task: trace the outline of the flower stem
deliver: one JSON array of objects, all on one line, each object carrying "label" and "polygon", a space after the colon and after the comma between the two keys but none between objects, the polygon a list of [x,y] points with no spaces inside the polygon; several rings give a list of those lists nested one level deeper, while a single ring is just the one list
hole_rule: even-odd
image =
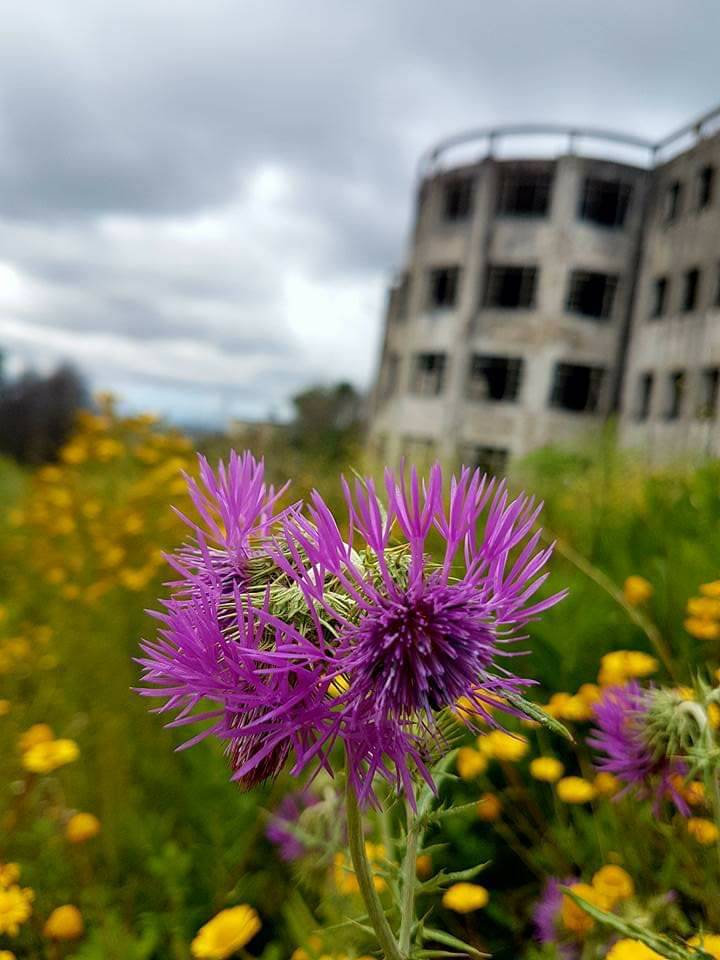
[{"label": "flower stem", "polygon": [[346,810],[348,837],[351,857],[361,894],[367,910],[369,920],[375,932],[384,955],[384,960],[403,960],[403,958],[374,885],[373,877],[366,854],[362,820],[355,791],[348,776],[346,791]]},{"label": "flower stem", "polygon": [[418,846],[418,827],[416,818],[409,804],[407,804],[406,825],[406,849],[402,871],[401,923],[399,938],[400,953],[404,956],[409,955],[412,930],[415,917],[415,896]]}]

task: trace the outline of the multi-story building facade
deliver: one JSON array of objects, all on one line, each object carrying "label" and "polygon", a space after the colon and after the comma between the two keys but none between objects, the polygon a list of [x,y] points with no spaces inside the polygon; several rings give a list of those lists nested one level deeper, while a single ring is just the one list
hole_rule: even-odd
[{"label": "multi-story building facade", "polygon": [[[645,447],[653,454],[720,451],[720,431],[716,426],[720,371],[720,194],[714,190],[720,159],[717,111],[657,144],[608,132],[537,127],[490,130],[457,137],[438,146],[423,161],[407,267],[389,291],[381,360],[372,403],[371,441],[386,460],[439,456],[501,470],[509,459],[548,444],[578,443],[616,412],[623,442]],[[569,147],[551,158],[498,156],[498,148],[513,135],[564,135]],[[452,163],[452,150],[484,140],[485,154],[472,162]],[[577,148],[592,139],[597,154],[583,156]]]}]

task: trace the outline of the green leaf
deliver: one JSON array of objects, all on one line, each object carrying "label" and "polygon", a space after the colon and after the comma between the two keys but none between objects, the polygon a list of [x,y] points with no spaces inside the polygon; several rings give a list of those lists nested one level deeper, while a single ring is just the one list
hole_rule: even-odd
[{"label": "green leaf", "polygon": [[463,951],[465,955],[480,959],[490,956],[481,952],[471,945],[454,936],[443,931],[432,928],[425,927],[423,930],[424,937],[450,947],[454,947]]},{"label": "green leaf", "polygon": [[509,704],[522,712],[527,718],[537,722],[552,732],[560,735],[572,743],[576,742],[567,727],[558,720],[548,714],[540,707],[518,694],[512,692],[503,694]]}]

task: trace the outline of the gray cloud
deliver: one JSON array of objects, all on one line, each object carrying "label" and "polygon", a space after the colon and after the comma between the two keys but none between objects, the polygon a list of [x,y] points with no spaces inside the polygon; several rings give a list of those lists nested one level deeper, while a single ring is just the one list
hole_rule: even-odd
[{"label": "gray cloud", "polygon": [[465,127],[522,120],[585,121],[656,137],[708,107],[716,94],[716,46],[720,9],[712,0],[612,0],[600,5],[590,0],[503,1],[452,0],[443,6],[432,0],[366,0],[362,4],[285,0],[129,0],[115,7],[101,0],[28,0],[5,10],[0,43],[0,347],[24,358],[74,357],[98,384],[113,381],[140,404],[152,398],[175,413],[180,383],[207,394],[203,409],[225,408],[229,393],[235,414],[280,407],[290,391],[330,371],[367,383],[374,363],[384,282],[402,257],[417,156],[434,139]]}]

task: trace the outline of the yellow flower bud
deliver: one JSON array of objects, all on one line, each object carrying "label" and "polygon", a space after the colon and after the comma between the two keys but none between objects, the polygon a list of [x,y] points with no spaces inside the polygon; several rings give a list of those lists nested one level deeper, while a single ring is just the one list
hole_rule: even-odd
[{"label": "yellow flower bud", "polygon": [[81,844],[94,837],[100,832],[101,827],[99,819],[91,813],[86,813],[80,812],[71,817],[66,826],[65,835],[69,842],[75,844]]},{"label": "yellow flower bud", "polygon": [[70,904],[57,907],[50,915],[43,928],[44,935],[49,939],[61,941],[68,941],[80,938],[84,933],[84,925],[82,916],[78,908]]},{"label": "yellow flower bud", "polygon": [[649,581],[643,577],[638,575],[634,575],[627,577],[624,583],[623,591],[625,599],[630,605],[637,606],[646,602],[652,597],[654,590]]},{"label": "yellow flower bud", "polygon": [[468,913],[485,907],[489,900],[489,893],[484,887],[472,883],[462,882],[453,885],[444,892],[442,899],[443,906],[458,913]]},{"label": "yellow flower bud", "polygon": [[539,757],[532,760],[530,764],[530,772],[532,777],[542,782],[553,783],[560,779],[564,772],[564,765],[557,758],[551,757]]},{"label": "yellow flower bud", "polygon": [[487,770],[488,762],[487,758],[477,750],[470,747],[463,747],[459,749],[457,756],[457,767],[458,773],[463,780],[470,780],[482,774]]},{"label": "yellow flower bud", "polygon": [[557,784],[556,790],[558,798],[563,802],[570,804],[583,804],[592,801],[595,796],[595,788],[593,784],[583,778],[575,776],[571,776],[561,779]]}]

